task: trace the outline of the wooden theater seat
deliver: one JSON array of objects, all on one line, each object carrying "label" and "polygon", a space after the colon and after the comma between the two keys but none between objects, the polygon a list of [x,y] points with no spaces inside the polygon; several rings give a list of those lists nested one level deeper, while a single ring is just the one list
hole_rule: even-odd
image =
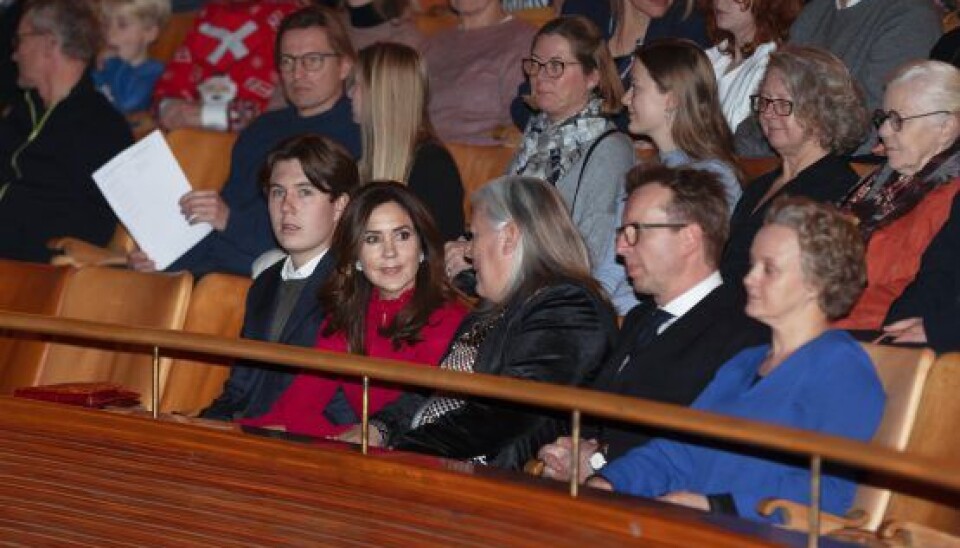
[{"label": "wooden theater seat", "polygon": [[[252,279],[225,274],[212,273],[205,276],[197,283],[192,292],[183,330],[189,332],[217,335],[228,337],[238,337],[243,324],[246,294]],[[201,358],[195,359],[179,358],[172,361],[161,398],[161,411],[193,415],[209,405],[219,393],[229,373],[230,358]]]},{"label": "wooden theater seat", "polygon": [[[54,315],[58,313],[62,303],[64,286],[73,272],[70,268],[0,259],[0,310],[47,315]],[[38,368],[47,350],[47,344],[37,338],[21,334],[8,336],[0,329],[0,394],[11,394],[13,389],[26,381],[22,378]]]},{"label": "wooden theater seat", "polygon": [[463,183],[465,196],[464,210],[468,218],[470,213],[469,197],[472,192],[489,181],[504,174],[508,167],[511,160],[516,152],[515,148],[497,145],[474,145],[458,143],[446,143],[445,145],[455,160]]},{"label": "wooden theater seat", "polygon": [[[176,274],[146,273],[102,267],[86,267],[77,271],[67,280],[59,316],[121,325],[167,329],[180,329],[183,325],[192,286],[192,276],[186,272]],[[124,351],[117,348],[93,348],[64,342],[53,343],[34,372],[23,372],[26,385],[41,385],[68,382],[87,382],[102,381],[118,383],[140,393],[144,404],[149,406],[152,384],[152,357],[149,353]],[[165,358],[161,360],[161,387],[165,378],[169,360]]]},{"label": "wooden theater seat", "polygon": [[162,28],[157,40],[149,47],[149,56],[159,61],[166,62],[172,59],[175,51],[183,42],[186,36],[193,27],[197,16],[197,12],[183,12],[172,14],[166,25]]},{"label": "wooden theater seat", "polygon": [[[907,446],[907,453],[948,458],[960,463],[960,438],[956,431],[960,418],[960,353],[949,353],[939,357],[931,371],[917,415],[912,436]],[[891,498],[885,519],[915,523],[960,537],[960,498],[955,497],[932,500],[910,496],[906,493],[895,493]]]},{"label": "wooden theater seat", "polygon": [[[934,361],[934,353],[928,349],[914,349],[867,344],[863,347],[870,355],[887,396],[883,418],[872,440],[873,444],[902,451],[907,447],[923,397],[925,384]],[[863,483],[858,486],[851,513],[845,517],[822,514],[821,531],[828,532],[843,528],[858,528],[873,532],[878,529],[886,513],[891,497],[891,491]],[[785,527],[804,531],[808,529],[808,506],[784,500],[769,500],[760,504],[760,514],[769,515],[778,510],[784,510]],[[863,478],[866,483],[870,481],[870,476]]]}]

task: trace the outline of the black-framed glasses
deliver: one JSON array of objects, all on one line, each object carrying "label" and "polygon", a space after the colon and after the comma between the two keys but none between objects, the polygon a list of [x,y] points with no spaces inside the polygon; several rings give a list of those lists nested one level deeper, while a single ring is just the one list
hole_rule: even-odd
[{"label": "black-framed glasses", "polygon": [[340,54],[333,52],[310,52],[299,56],[284,54],[279,55],[279,70],[286,73],[293,72],[298,63],[304,71],[310,72],[314,72],[322,70],[325,64],[326,58],[339,57]]},{"label": "black-framed glasses", "polygon": [[904,121],[940,114],[952,114],[948,111],[942,110],[935,111],[904,117],[895,110],[891,110],[885,111],[881,109],[876,109],[872,116],[872,123],[878,130],[885,122],[889,121],[891,128],[894,132],[898,132],[902,130]]},{"label": "black-framed glasses", "polygon": [[16,50],[25,38],[32,36],[38,36],[42,35],[49,34],[49,31],[33,31],[20,33],[15,34],[11,39],[12,49]]},{"label": "black-framed glasses", "polygon": [[773,111],[776,115],[784,117],[789,116],[793,113],[794,105],[793,101],[785,99],[778,99],[766,97],[762,95],[756,94],[750,96],[750,106],[752,111],[758,114],[766,112],[772,107]]},{"label": "black-framed glasses", "polygon": [[628,223],[615,229],[617,239],[622,237],[626,242],[630,246],[636,245],[642,232],[646,230],[655,229],[677,229],[687,227],[689,223],[674,222],[660,223],[641,223],[635,222]]},{"label": "black-framed glasses", "polygon": [[558,59],[550,59],[545,62],[541,62],[534,58],[529,57],[521,59],[521,66],[524,73],[531,78],[537,76],[543,69],[549,78],[561,78],[567,65],[576,65],[581,63],[574,61],[565,61]]}]

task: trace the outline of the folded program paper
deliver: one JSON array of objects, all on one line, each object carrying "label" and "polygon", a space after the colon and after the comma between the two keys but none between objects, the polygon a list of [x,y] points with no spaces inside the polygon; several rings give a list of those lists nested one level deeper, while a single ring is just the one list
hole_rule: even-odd
[{"label": "folded program paper", "polygon": [[192,189],[189,182],[160,131],[156,130],[120,153],[96,171],[92,176],[107,201],[139,246],[154,262],[159,270],[165,269],[205,237],[213,228],[207,223],[189,224],[182,214],[178,202],[181,197]]}]

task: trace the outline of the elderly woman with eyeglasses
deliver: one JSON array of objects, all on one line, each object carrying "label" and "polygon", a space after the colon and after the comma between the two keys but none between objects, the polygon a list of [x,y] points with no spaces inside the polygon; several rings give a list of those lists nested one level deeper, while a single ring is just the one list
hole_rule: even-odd
[{"label": "elderly woman with eyeglasses", "polygon": [[836,325],[849,329],[870,330],[883,329],[894,342],[926,343],[941,351],[960,349],[960,198],[960,91],[960,70],[944,62],[927,60],[908,63],[894,73],[886,88],[882,107],[873,116],[886,152],[888,163],[856,185],[841,206],[859,219],[861,232],[867,243],[868,286],[849,316]]},{"label": "elderly woman with eyeglasses", "polygon": [[842,200],[859,178],[843,155],[855,149],[866,133],[868,121],[862,93],[844,64],[832,54],[819,48],[787,45],[772,53],[767,70],[756,94],[750,97],[750,105],[768,142],[781,159],[781,165],[773,171],[757,178],[747,186],[731,218],[731,232],[721,263],[725,279],[741,280],[749,267],[749,250],[754,237],[759,230],[770,204],[781,195],[804,196],[820,202],[835,204]]}]

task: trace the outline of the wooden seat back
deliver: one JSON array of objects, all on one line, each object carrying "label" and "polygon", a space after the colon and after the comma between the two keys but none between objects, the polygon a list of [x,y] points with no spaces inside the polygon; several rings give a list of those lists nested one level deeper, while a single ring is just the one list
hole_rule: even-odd
[{"label": "wooden seat back", "polygon": [[[948,353],[938,358],[928,378],[921,403],[917,414],[912,436],[906,448],[908,453],[952,459],[960,465],[960,438],[956,430],[960,420],[960,353]],[[916,523],[955,535],[960,535],[960,500],[956,497],[933,500],[911,496],[905,493],[894,493],[891,498],[885,518]]]},{"label": "wooden seat back", "polygon": [[[192,286],[192,275],[186,272],[176,274],[146,273],[102,267],[85,267],[74,273],[67,281],[59,316],[121,325],[167,329],[180,329],[183,325]],[[152,357],[142,352],[131,352],[105,346],[96,348],[59,342],[51,345],[39,367],[30,377],[28,385],[38,385],[68,382],[84,382],[103,381],[114,382],[139,392],[145,405],[149,405],[152,383]],[[161,387],[164,382],[170,359],[163,358],[161,362]]]},{"label": "wooden seat back", "polygon": [[[64,289],[67,281],[74,271],[70,268],[0,259],[0,310],[47,315],[54,315],[58,313],[62,304]],[[48,345],[39,338],[21,334],[13,335],[0,331],[0,394],[11,394],[13,389],[29,381],[24,376],[37,369],[48,349]]]},{"label": "wooden seat back", "polygon": [[221,190],[229,175],[232,149],[237,137],[235,133],[188,128],[175,130],[165,135],[168,144],[194,190]]},{"label": "wooden seat back", "polygon": [[[924,394],[924,387],[934,361],[934,354],[928,349],[914,349],[867,344],[864,347],[870,356],[887,396],[883,418],[873,438],[872,443],[902,451],[907,448]],[[891,491],[863,484],[858,487],[853,508],[864,510],[869,516],[864,528],[875,532],[883,520],[891,497]]]},{"label": "wooden seat back", "polygon": [[464,211],[468,218],[470,214],[469,197],[472,192],[494,178],[504,175],[516,151],[514,148],[496,145],[474,145],[458,143],[447,143],[446,146],[456,162],[463,183],[465,196]]},{"label": "wooden seat back", "polygon": [[[233,337],[239,337],[244,318],[246,294],[252,282],[249,278],[217,273],[206,274],[197,284],[192,292],[182,331]],[[176,412],[192,415],[206,407],[220,392],[229,372],[229,367],[232,362],[229,358],[190,359],[173,359],[162,394],[160,408],[162,412]]]},{"label": "wooden seat back", "polygon": [[183,42],[186,36],[193,27],[197,16],[197,11],[173,13],[170,18],[161,30],[157,38],[150,47],[149,52],[150,57],[159,61],[166,62],[172,59],[176,50]]}]

